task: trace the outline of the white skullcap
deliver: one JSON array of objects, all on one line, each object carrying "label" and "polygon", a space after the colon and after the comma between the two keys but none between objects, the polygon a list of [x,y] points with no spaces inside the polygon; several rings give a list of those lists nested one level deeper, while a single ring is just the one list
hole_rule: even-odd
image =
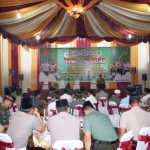
[{"label": "white skullcap", "polygon": [[113,92],[116,94],[120,94],[121,92],[121,91],[117,89]]}]

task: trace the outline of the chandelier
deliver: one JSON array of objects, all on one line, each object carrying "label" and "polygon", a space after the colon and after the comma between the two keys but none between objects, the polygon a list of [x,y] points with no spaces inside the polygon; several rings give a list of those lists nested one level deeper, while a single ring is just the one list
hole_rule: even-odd
[{"label": "chandelier", "polygon": [[85,11],[84,10],[81,6],[75,6],[70,9],[66,11],[71,15],[69,16],[74,16],[72,17],[77,18],[84,14]]}]

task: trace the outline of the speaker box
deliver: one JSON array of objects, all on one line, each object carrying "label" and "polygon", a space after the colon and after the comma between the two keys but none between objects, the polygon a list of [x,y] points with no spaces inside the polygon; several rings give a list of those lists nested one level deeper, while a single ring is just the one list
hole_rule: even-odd
[{"label": "speaker box", "polygon": [[136,67],[131,67],[131,72],[132,74],[136,74]]},{"label": "speaker box", "polygon": [[147,80],[147,74],[142,74],[142,80],[145,81]]},{"label": "speaker box", "polygon": [[24,75],[23,74],[19,74],[19,80],[22,81],[24,80]]},{"label": "speaker box", "polygon": [[9,69],[9,74],[11,75],[15,75],[15,73],[14,69]]}]

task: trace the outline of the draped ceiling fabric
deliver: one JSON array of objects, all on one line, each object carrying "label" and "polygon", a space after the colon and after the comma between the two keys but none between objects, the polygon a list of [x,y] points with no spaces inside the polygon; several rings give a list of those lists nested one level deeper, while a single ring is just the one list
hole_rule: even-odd
[{"label": "draped ceiling fabric", "polygon": [[[113,41],[117,42],[120,44],[131,45],[135,45],[141,42],[145,43],[150,41],[150,17],[149,6],[150,0],[85,0],[29,0],[31,1],[23,0],[20,1],[16,0],[0,0],[0,34],[2,34],[3,38],[7,38],[10,42],[16,45],[29,46],[27,47],[35,48],[39,47],[47,42],[51,43],[55,42],[62,43],[67,43],[72,41],[78,37],[81,38],[85,38],[91,42],[99,42],[103,40],[108,42]],[[86,10],[84,14],[80,17],[76,19],[68,14],[67,10],[77,4],[81,6]],[[16,18],[18,10],[21,14],[21,18]],[[35,37],[39,34],[41,37],[41,39],[37,41]],[[126,38],[130,33],[133,37],[130,39]]]}]

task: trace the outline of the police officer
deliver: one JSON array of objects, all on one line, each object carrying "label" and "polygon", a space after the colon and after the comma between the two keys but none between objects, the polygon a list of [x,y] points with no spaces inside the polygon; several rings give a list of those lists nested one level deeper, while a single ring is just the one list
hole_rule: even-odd
[{"label": "police officer", "polygon": [[14,104],[15,98],[13,96],[9,95],[5,95],[3,101],[0,105],[0,124],[4,127],[5,131],[8,127],[9,123],[10,113],[9,108],[12,107],[13,102]]}]

